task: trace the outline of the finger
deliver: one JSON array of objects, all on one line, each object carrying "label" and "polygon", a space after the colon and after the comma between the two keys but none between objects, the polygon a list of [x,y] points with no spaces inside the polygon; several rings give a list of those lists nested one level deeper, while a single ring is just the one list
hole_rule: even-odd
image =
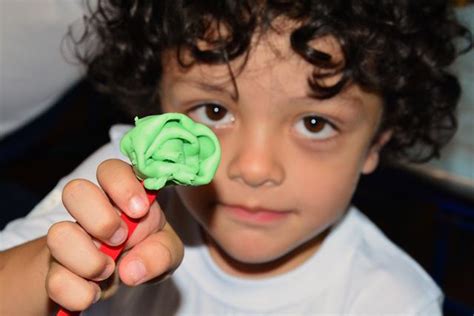
[{"label": "finger", "polygon": [[72,311],[81,311],[86,309],[100,298],[101,291],[98,285],[94,282],[83,279],[59,264],[55,262],[52,262],[46,280],[46,289],[50,298],[61,306]]},{"label": "finger", "polygon": [[120,160],[114,159],[107,160],[100,164],[97,170],[97,180],[112,201],[117,205],[119,209],[123,211],[129,216],[133,218],[139,218],[145,215],[149,208],[149,204],[145,189],[137,178],[130,165]]},{"label": "finger", "polygon": [[166,223],[166,219],[165,215],[157,202],[154,202],[151,206],[149,212],[141,219],[139,224],[133,233],[127,241],[125,245],[125,249],[129,249],[143,240],[151,234],[163,229]]},{"label": "finger", "polygon": [[149,236],[144,240],[129,251],[120,261],[118,269],[120,277],[124,283],[131,286],[140,284],[168,273],[174,270],[181,263],[184,253],[184,248],[182,243],[179,238],[169,224],[165,224],[164,228],[158,232]]},{"label": "finger", "polygon": [[47,245],[52,256],[69,270],[81,277],[97,281],[103,280],[107,278],[114,272],[115,264],[111,258],[99,251],[89,235],[78,225],[72,222],[61,222],[51,226],[48,232],[47,239]]},{"label": "finger", "polygon": [[87,232],[96,238],[111,245],[116,245],[120,244],[126,239],[128,231],[126,224],[120,218],[117,211],[110,202],[106,195],[98,186],[87,180],[81,179],[70,181],[64,188],[62,195],[63,202],[68,211]]}]

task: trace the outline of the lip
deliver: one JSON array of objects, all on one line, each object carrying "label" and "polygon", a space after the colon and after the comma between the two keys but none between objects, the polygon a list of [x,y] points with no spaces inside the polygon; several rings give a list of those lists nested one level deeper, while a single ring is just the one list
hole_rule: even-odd
[{"label": "lip", "polygon": [[220,203],[220,205],[226,213],[227,212],[233,218],[241,221],[259,224],[272,223],[281,221],[288,217],[292,212],[284,210],[275,210],[266,208],[258,207],[250,207],[239,205],[235,205]]}]

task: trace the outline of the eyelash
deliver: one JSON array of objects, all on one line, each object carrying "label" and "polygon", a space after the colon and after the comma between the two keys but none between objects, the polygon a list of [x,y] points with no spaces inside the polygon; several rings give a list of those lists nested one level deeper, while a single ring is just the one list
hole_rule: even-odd
[{"label": "eyelash", "polygon": [[[299,134],[303,135],[303,137],[312,140],[324,141],[334,137],[338,133],[338,129],[332,122],[325,118],[314,114],[313,114],[303,116],[299,119],[295,125],[295,128]],[[321,129],[316,132],[311,132],[306,125],[305,119],[309,119],[309,123],[322,124]],[[331,130],[327,131],[328,127]]]},{"label": "eyelash", "polygon": [[[235,117],[231,117],[228,122],[220,123],[215,123],[217,122],[209,118],[209,114],[215,113],[215,114],[219,115],[218,111],[224,111],[224,118],[231,113],[226,108],[218,103],[213,102],[208,102],[206,103],[202,103],[194,107],[188,111],[188,115],[196,121],[209,126],[213,128],[220,128],[231,124],[235,121]],[[205,113],[206,118],[201,117]],[[209,109],[213,112],[208,112]]]},{"label": "eyelash", "polygon": [[[320,141],[324,141],[333,138],[339,131],[336,125],[327,119],[315,114],[306,114],[298,119],[294,127],[299,136],[309,140]],[[221,128],[226,127],[234,123],[236,117],[232,116],[225,121],[225,122],[209,119],[209,115],[215,113],[219,115],[218,111],[225,111],[223,118],[225,118],[229,115],[232,115],[225,107],[216,102],[205,102],[207,103],[202,103],[195,106],[188,111],[188,115],[196,121],[209,126],[212,128]],[[311,123],[322,124],[322,128],[316,132],[310,131],[305,123]]]}]

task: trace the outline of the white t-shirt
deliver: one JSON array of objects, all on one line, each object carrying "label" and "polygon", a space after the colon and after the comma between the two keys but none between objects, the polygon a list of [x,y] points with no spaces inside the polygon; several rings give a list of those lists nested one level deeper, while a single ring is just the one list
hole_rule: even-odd
[{"label": "white t-shirt", "polygon": [[[271,278],[255,280],[237,278],[226,274],[215,265],[200,237],[197,223],[184,211],[178,214],[166,214],[185,244],[185,256],[183,262],[171,278],[159,284],[148,284],[133,288],[121,286],[115,296],[92,306],[85,315],[239,315],[261,315],[265,314],[296,315],[441,315],[442,293],[432,280],[415,261],[385,237],[381,231],[355,207],[351,207],[343,218],[333,227],[320,248],[309,260],[291,272]],[[61,187],[70,179],[79,177],[95,180],[95,168],[102,160],[113,157],[121,157],[117,149],[118,140],[126,128],[122,126],[112,129],[112,142],[94,154],[68,177],[62,180],[59,184],[26,218],[17,220],[8,225],[0,235],[0,249],[5,249],[17,244],[45,234],[51,223],[69,218],[60,202]],[[166,210],[166,202],[162,207]]]}]

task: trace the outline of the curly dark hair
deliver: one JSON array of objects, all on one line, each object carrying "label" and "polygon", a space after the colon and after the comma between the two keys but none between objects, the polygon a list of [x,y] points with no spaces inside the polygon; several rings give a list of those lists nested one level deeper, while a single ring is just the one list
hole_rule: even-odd
[{"label": "curly dark hair", "polygon": [[[247,56],[252,38],[256,31],[264,32],[270,29],[276,18],[288,19],[297,25],[288,38],[292,47],[302,58],[314,65],[314,74],[307,80],[316,98],[331,98],[352,82],[365,89],[379,93],[384,99],[384,114],[380,131],[391,129],[394,135],[384,149],[383,157],[419,162],[439,156],[440,148],[450,140],[457,127],[455,111],[460,92],[458,80],[447,69],[461,51],[467,51],[472,47],[472,37],[469,31],[457,22],[447,0],[385,0],[379,1],[357,0],[270,0],[266,1],[238,0],[147,0],[99,0],[98,7],[85,19],[86,31],[78,43],[81,48],[80,58],[87,66],[89,76],[101,90],[111,94],[122,104],[132,105],[135,115],[145,115],[156,112],[159,101],[157,90],[162,72],[162,52],[166,49],[176,49],[178,59],[183,66],[191,66],[180,61],[180,52],[184,49],[190,51],[194,62],[215,64],[228,62],[239,56]],[[334,36],[339,42],[344,55],[343,63],[336,63],[329,54],[311,48],[310,41],[328,35]],[[341,73],[341,79],[333,86],[319,86],[320,77]],[[216,25],[226,27],[225,35],[211,31]],[[456,39],[464,39],[465,45],[463,50],[456,43]],[[197,44],[203,41],[207,42],[205,51]]]}]

